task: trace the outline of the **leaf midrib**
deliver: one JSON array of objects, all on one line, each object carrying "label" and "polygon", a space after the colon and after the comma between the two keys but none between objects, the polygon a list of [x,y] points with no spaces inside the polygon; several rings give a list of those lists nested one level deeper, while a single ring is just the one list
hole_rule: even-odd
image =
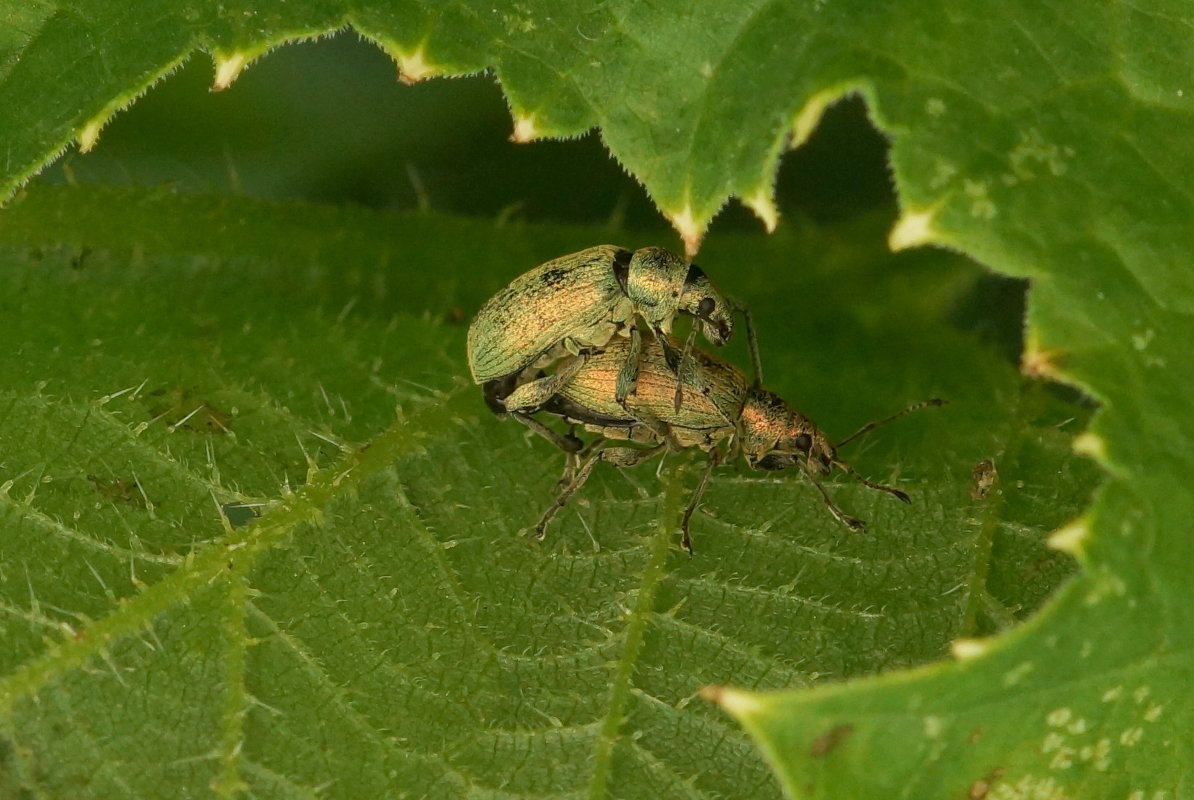
[{"label": "leaf midrib", "polygon": [[[260,518],[244,528],[229,530],[184,560],[185,565],[135,596],[122,600],[116,610],[82,628],[77,634],[49,646],[45,652],[0,681],[0,713],[10,714],[17,701],[33,696],[56,677],[84,665],[91,657],[104,654],[119,638],[143,629],[158,615],[188,601],[197,592],[218,583],[225,584],[243,574],[299,525],[319,522],[323,510],[338,497],[353,494],[364,481],[391,465],[396,458],[418,446],[419,418],[399,420],[364,447],[345,451],[341,459],[329,468],[313,469],[306,484],[291,496],[279,502]],[[242,638],[241,648],[248,642]]]},{"label": "leaf midrib", "polygon": [[639,582],[635,604],[628,617],[622,654],[617,662],[606,711],[596,743],[593,774],[588,793],[590,800],[604,800],[612,767],[614,749],[617,743],[619,732],[625,720],[625,709],[632,692],[632,681],[645,634],[646,627],[654,612],[657,591],[667,573],[664,567],[675,536],[685,471],[684,465],[676,465],[666,483],[656,523],[656,529],[649,546],[649,557]]}]

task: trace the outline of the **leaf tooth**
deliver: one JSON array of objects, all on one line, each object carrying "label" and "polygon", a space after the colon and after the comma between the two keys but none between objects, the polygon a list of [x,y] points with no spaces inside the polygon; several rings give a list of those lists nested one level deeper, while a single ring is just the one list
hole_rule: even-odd
[{"label": "leaf tooth", "polygon": [[988,651],[990,644],[988,640],[976,638],[960,638],[950,642],[950,650],[955,659],[959,661],[967,661],[980,657]]},{"label": "leaf tooth", "polygon": [[774,197],[774,189],[769,184],[761,186],[752,194],[743,198],[743,202],[762,222],[767,233],[774,233],[778,223],[778,211]]},{"label": "leaf tooth", "polygon": [[888,236],[888,245],[893,252],[921,246],[942,240],[933,225],[938,209],[933,207],[928,209],[916,211],[904,211],[893,226]]},{"label": "leaf tooth", "polygon": [[695,218],[690,204],[686,202],[682,210],[673,212],[663,209],[664,213],[679,234],[684,244],[686,257],[690,259],[694,258],[699,251],[707,226],[707,221],[699,221]]},{"label": "leaf tooth", "polygon": [[1089,536],[1089,529],[1084,519],[1078,519],[1064,526],[1051,534],[1046,541],[1047,545],[1053,549],[1071,554],[1076,557],[1083,553],[1085,543]]},{"label": "leaf tooth", "polygon": [[538,129],[537,122],[533,114],[527,114],[525,115],[514,112],[514,125],[510,140],[516,143],[528,143],[540,137],[540,133]]},{"label": "leaf tooth", "polygon": [[85,153],[90,152],[94,147],[98,140],[100,132],[110,116],[106,115],[100,115],[89,120],[80,130],[77,137],[80,152]]},{"label": "leaf tooth", "polygon": [[793,119],[790,149],[795,149],[807,141],[819,123],[827,107],[831,105],[857,89],[850,86],[834,86],[813,94],[800,109]]},{"label": "leaf tooth", "polygon": [[217,53],[213,54],[215,65],[215,76],[212,86],[212,91],[221,91],[228,88],[236,79],[250,59],[250,54],[243,51],[235,51],[228,54]]},{"label": "leaf tooth", "polygon": [[1075,437],[1071,445],[1074,452],[1091,458],[1100,462],[1105,462],[1107,458],[1105,439],[1087,430]]},{"label": "leaf tooth", "polygon": [[716,703],[728,712],[736,717],[742,718],[759,712],[764,708],[757,694],[724,686],[714,685],[708,685],[700,688],[699,693],[702,698],[710,702]]},{"label": "leaf tooth", "polygon": [[424,45],[420,45],[412,51],[407,51],[397,48],[392,49],[393,56],[398,65],[399,72],[398,78],[403,84],[411,85],[430,78],[436,76],[436,68],[427,60]]},{"label": "leaf tooth", "polygon": [[1061,371],[1058,362],[1062,355],[1062,351],[1057,348],[1048,348],[1043,346],[1040,341],[1038,332],[1031,327],[1027,332],[1025,345],[1021,360],[1021,373],[1029,377],[1052,379],[1057,380]]}]

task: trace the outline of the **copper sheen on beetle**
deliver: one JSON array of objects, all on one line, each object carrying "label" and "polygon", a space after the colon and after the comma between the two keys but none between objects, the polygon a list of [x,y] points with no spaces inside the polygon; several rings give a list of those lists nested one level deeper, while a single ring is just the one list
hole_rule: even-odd
[{"label": "copper sheen on beetle", "polygon": [[[524,382],[511,392],[505,402],[511,412],[526,416],[543,411],[598,434],[602,437],[584,450],[576,436],[563,437],[542,425],[546,437],[567,453],[562,491],[535,528],[541,539],[550,521],[588,478],[597,461],[607,461],[619,467],[630,467],[664,451],[697,447],[708,454],[708,465],[682,517],[682,545],[691,552],[689,524],[715,466],[740,454],[752,469],[773,471],[796,467],[812,481],[832,516],[851,530],[862,530],[866,524],[837,507],[817,478],[837,467],[865,485],[909,503],[904,491],[867,480],[837,456],[837,448],[866,432],[915,409],[944,403],[936,399],[914,405],[884,420],[870,423],[834,446],[816,424],[769,390],[750,385],[739,369],[696,348],[678,375],[683,401],[678,411],[672,399],[677,377],[667,364],[667,350],[679,344],[649,337],[643,339],[636,390],[619,403],[613,390],[631,344],[625,339],[613,339],[602,352],[564,360],[553,374]],[[622,441],[642,446],[610,445],[607,441]]]}]

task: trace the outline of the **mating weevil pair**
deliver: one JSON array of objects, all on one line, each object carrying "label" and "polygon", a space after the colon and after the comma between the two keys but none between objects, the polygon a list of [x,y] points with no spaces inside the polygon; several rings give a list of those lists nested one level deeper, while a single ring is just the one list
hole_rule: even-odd
[{"label": "mating weevil pair", "polygon": [[[523,275],[485,304],[471,326],[468,337],[470,366],[490,408],[501,417],[508,413],[567,453],[561,492],[535,528],[541,539],[550,521],[586,481],[599,460],[628,468],[668,449],[699,448],[708,455],[708,465],[685,510],[681,525],[683,546],[691,552],[689,523],[715,466],[741,454],[753,469],[779,471],[796,465],[816,487],[832,516],[854,531],[865,525],[836,506],[816,477],[837,467],[867,486],[908,502],[903,491],[866,480],[837,457],[836,449],[814,423],[761,385],[761,369],[749,313],[720,294],[701,270],[656,247],[632,253],[605,245],[546,263]],[[741,370],[692,346],[698,327],[712,343],[723,346],[732,334],[732,312],[742,312],[747,324],[756,381],[750,386]],[[683,345],[667,335],[677,312],[694,315],[693,331]],[[531,416],[539,411],[563,419],[572,426],[565,436]],[[917,408],[943,402],[930,400],[868,425],[839,443],[838,447],[877,426]],[[587,446],[571,432],[577,424],[600,437]],[[635,325],[641,316],[651,332],[644,338]]]},{"label": "mating weevil pair", "polygon": [[[487,404],[499,415],[505,415],[504,398],[531,374],[564,356],[597,351],[617,336],[628,337],[631,347],[618,375],[614,393],[620,405],[634,388],[642,339],[637,322],[641,318],[658,340],[664,341],[678,313],[694,317],[692,331],[679,355],[669,346],[665,355],[673,373],[688,359],[698,329],[713,344],[723,346],[733,334],[733,313],[741,313],[746,323],[757,385],[763,379],[750,312],[723,296],[700,268],[659,247],[649,247],[634,252],[612,245],[602,245],[549,261],[520,276],[484,304],[472,322],[468,335],[469,366],[475,382],[482,385]],[[678,385],[673,399],[678,410],[682,401]]]}]

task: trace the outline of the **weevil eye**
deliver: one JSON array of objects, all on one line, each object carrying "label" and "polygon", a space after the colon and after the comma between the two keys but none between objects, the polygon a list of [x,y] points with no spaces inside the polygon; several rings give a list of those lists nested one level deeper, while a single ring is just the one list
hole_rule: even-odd
[{"label": "weevil eye", "polygon": [[714,299],[709,297],[705,297],[699,302],[697,309],[698,316],[705,317],[709,316],[716,309],[716,303]]},{"label": "weevil eye", "polygon": [[796,448],[806,454],[808,453],[812,443],[811,435],[803,433],[795,437],[794,442]]}]

